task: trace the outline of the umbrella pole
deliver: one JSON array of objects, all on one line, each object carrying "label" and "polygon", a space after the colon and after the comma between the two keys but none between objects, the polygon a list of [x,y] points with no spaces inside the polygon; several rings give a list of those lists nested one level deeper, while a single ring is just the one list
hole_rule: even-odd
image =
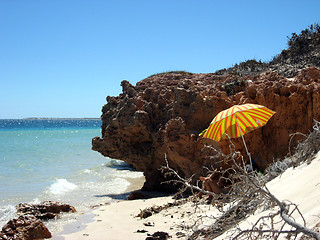
[{"label": "umbrella pole", "polygon": [[241,135],[246,151],[249,158],[250,163],[252,171],[253,171],[253,166],[251,158],[251,155],[248,150],[242,133],[240,130],[241,134]]},{"label": "umbrella pole", "polygon": [[253,171],[253,166],[251,158],[251,155],[248,150],[246,144],[241,130],[239,126],[238,122],[237,120],[237,125],[239,129],[243,142],[248,156],[249,158],[250,163],[252,171]]}]

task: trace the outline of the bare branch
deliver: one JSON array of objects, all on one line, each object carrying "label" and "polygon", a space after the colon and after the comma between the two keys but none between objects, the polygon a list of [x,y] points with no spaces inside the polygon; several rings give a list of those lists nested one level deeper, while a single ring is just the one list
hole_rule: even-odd
[{"label": "bare branch", "polygon": [[[214,219],[214,222],[210,228],[202,231],[195,231],[188,239],[196,239],[199,235],[204,234],[209,237],[213,238],[232,228],[242,220],[254,212],[259,208],[263,207],[265,209],[277,206],[279,210],[275,213],[264,216],[258,219],[253,226],[249,229],[242,230],[238,228],[232,233],[232,238],[235,239],[245,236],[249,239],[256,239],[257,236],[273,239],[277,239],[282,234],[287,234],[290,239],[295,238],[301,233],[314,238],[320,240],[320,235],[316,232],[306,227],[306,222],[297,205],[280,200],[270,192],[266,185],[267,178],[254,172],[247,172],[242,155],[239,152],[235,151],[235,147],[230,138],[230,154],[226,155],[221,153],[217,154],[222,158],[221,162],[226,162],[231,161],[233,167],[225,170],[207,170],[212,174],[216,172],[221,175],[218,182],[230,182],[229,192],[222,194],[216,194],[202,187],[192,184],[192,177],[184,179],[173,169],[169,165],[165,155],[166,166],[161,168],[176,179],[170,182],[178,182],[184,185],[183,191],[190,188],[196,198],[195,192],[200,192],[207,195],[212,198],[212,202],[222,213],[222,215]],[[303,224],[298,223],[292,216],[293,212],[297,212],[299,217],[301,217]],[[304,156],[311,154],[309,150],[305,150],[307,146],[302,146]],[[218,206],[225,206],[227,202],[231,206],[226,209]],[[318,128],[316,128],[317,134],[320,133],[320,123]],[[320,134],[313,138],[320,139]],[[318,141],[308,141],[312,144]],[[292,229],[287,229],[288,226]]]}]

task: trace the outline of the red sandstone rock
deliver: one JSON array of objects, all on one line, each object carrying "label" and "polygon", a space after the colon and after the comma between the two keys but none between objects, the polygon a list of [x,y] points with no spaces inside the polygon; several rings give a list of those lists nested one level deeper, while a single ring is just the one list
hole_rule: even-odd
[{"label": "red sandstone rock", "polygon": [[[107,97],[107,103],[102,110],[102,138],[97,137],[92,140],[93,149],[108,157],[119,159],[133,165],[138,171],[143,171],[146,178],[144,189],[153,189],[168,190],[168,186],[160,183],[165,180],[159,168],[165,164],[164,157],[166,153],[169,164],[183,176],[190,176],[195,173],[195,179],[207,172],[203,167],[219,167],[218,158],[214,151],[202,148],[207,144],[220,148],[225,152],[229,151],[228,142],[224,140],[218,143],[197,136],[198,134],[208,127],[214,116],[221,111],[236,104],[254,103],[263,105],[277,112],[265,126],[245,135],[245,139],[252,156],[259,168],[264,169],[276,159],[284,157],[288,152],[288,144],[291,134],[298,132],[307,133],[312,128],[313,119],[320,120],[320,103],[319,80],[320,72],[318,68],[303,69],[298,76],[288,79],[280,76],[274,72],[265,73],[254,77],[250,76],[241,77],[232,75],[224,76],[218,76],[214,74],[163,74],[152,76],[139,82],[134,87],[127,81],[122,81],[123,93],[116,97]],[[241,150],[246,157],[241,139],[234,139],[237,149]]]},{"label": "red sandstone rock", "polygon": [[147,195],[144,193],[138,190],[139,191],[134,191],[130,193],[130,194],[127,198],[127,200],[131,200],[142,199],[146,199],[152,197],[148,195]]},{"label": "red sandstone rock", "polygon": [[76,212],[76,209],[72,206],[71,205],[58,202],[50,201],[45,201],[39,204],[22,203],[16,206],[18,215],[32,215],[38,218],[38,219],[42,219],[46,220],[55,218],[59,213],[64,212]]},{"label": "red sandstone rock", "polygon": [[40,220],[33,216],[29,215],[24,215],[26,216],[21,216],[17,219],[10,220],[2,229],[0,233],[0,239],[7,240],[30,240],[47,238],[51,238],[52,236],[50,232],[47,228]]}]

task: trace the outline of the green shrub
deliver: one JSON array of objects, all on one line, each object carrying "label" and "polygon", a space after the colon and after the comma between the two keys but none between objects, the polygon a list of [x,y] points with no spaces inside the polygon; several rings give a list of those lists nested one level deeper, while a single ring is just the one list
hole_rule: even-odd
[{"label": "green shrub", "polygon": [[150,77],[157,76],[167,74],[181,74],[188,75],[192,75],[193,73],[185,71],[180,71],[181,70],[177,71],[167,71],[159,73],[154,74],[148,77]]}]

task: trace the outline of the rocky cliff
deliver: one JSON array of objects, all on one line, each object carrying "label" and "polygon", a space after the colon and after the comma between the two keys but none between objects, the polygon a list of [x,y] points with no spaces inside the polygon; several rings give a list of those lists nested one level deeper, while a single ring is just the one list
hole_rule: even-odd
[{"label": "rocky cliff", "polygon": [[[102,107],[102,137],[95,137],[92,142],[93,149],[108,157],[122,160],[133,165],[138,171],[143,171],[146,178],[144,189],[154,189],[167,190],[171,187],[160,183],[164,181],[163,175],[158,169],[165,164],[165,153],[171,167],[178,171],[183,176],[190,176],[195,173],[195,180],[207,171],[202,167],[217,167],[219,163],[214,151],[204,148],[204,144],[211,145],[215,148],[221,148],[224,152],[228,152],[228,143],[224,140],[219,143],[199,137],[199,133],[208,127],[212,119],[218,112],[236,104],[255,103],[263,105],[277,112],[270,120],[267,125],[245,135],[247,146],[259,168],[264,169],[273,161],[284,156],[288,153],[288,143],[290,139],[290,134],[298,132],[307,133],[312,128],[313,119],[320,120],[320,68],[309,68],[301,71],[296,76],[289,78],[282,77],[275,72],[269,72],[254,76],[179,73],[158,74],[138,82],[135,87],[127,81],[121,82],[123,93],[116,97],[107,97],[107,104]],[[240,139],[234,139],[237,148],[243,152],[243,145]]]}]

